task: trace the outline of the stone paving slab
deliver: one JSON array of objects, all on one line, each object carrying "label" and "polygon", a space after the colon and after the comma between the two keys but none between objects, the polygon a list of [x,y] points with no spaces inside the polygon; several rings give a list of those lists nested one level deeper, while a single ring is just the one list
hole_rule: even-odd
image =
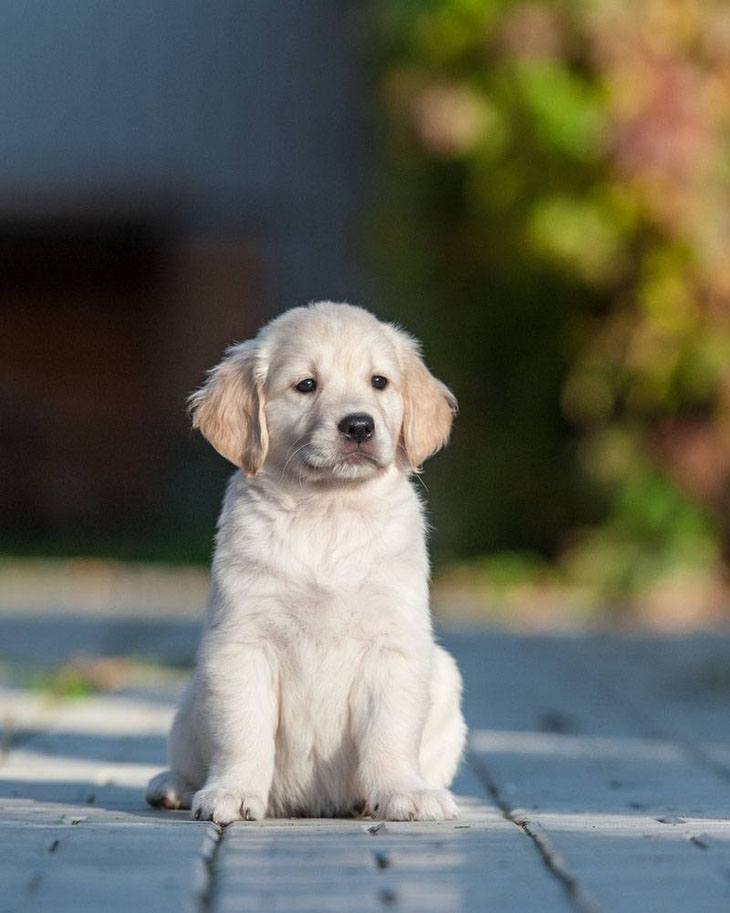
[{"label": "stone paving slab", "polygon": [[[696,720],[691,712],[668,712],[687,698],[676,686],[669,695],[663,685],[669,657],[676,676],[690,669],[689,656],[701,666],[702,656],[681,641],[672,655],[670,642],[624,643],[620,662],[608,641],[549,638],[508,641],[480,671],[483,693],[519,692],[519,707],[513,706],[512,730],[478,729],[471,733],[472,760],[504,813],[531,833],[579,910],[705,913],[728,905],[730,898],[730,780],[707,759],[707,746],[697,739]],[[724,743],[730,735],[730,707],[694,690],[693,701],[701,706],[702,733]],[[714,663],[723,653],[717,640],[713,641]],[[529,669],[530,686],[525,688],[525,669]],[[723,656],[730,658],[727,641]],[[518,651],[522,663],[513,662]]]},{"label": "stone paving slab", "polygon": [[2,850],[0,857],[0,911],[94,911],[195,911],[203,879],[202,863],[197,862],[205,826],[193,821],[163,822],[147,817],[104,815],[88,815],[85,809],[73,810],[61,805],[52,815],[43,810],[24,809],[9,821],[3,820]]},{"label": "stone paving slab", "polygon": [[529,909],[538,892],[545,910],[570,910],[562,889],[541,866],[528,839],[490,803],[461,798],[462,816],[458,822],[426,823],[387,823],[379,827],[371,822],[283,822],[277,826],[265,822],[253,827],[237,823],[227,831],[217,858],[216,909],[223,911],[280,911],[310,913],[320,911],[370,913],[388,908],[419,913],[434,911]]},{"label": "stone paving slab", "polygon": [[[444,641],[459,659],[466,681],[466,713],[472,729],[469,759],[456,783],[464,815],[458,822],[385,824],[364,820],[254,822],[222,829],[191,820],[186,813],[162,813],[147,808],[142,799],[145,780],[164,765],[165,738],[183,676],[172,677],[169,669],[116,692],[69,699],[18,687],[5,676],[0,694],[0,913],[41,910],[228,911],[463,911],[617,913],[703,913],[730,905],[730,637],[664,638],[590,637],[527,637],[475,629],[449,632]],[[43,661],[53,663],[103,644],[105,655],[130,655],[129,627],[96,619],[72,643],[52,634],[59,618],[34,620],[34,632],[49,626],[35,646],[52,645]],[[195,638],[187,619],[177,634],[150,627],[148,656],[175,666],[190,660]],[[0,642],[0,655],[32,653],[27,643]],[[135,619],[134,655],[145,643],[145,621]]]}]

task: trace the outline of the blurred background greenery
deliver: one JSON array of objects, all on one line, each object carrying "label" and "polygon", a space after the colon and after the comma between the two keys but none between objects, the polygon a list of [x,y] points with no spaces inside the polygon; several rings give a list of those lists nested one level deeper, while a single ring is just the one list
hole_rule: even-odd
[{"label": "blurred background greenery", "polygon": [[[429,465],[422,479],[431,504],[437,607],[442,613],[535,627],[601,622],[679,628],[727,622],[730,606],[730,6],[714,0],[375,0],[369,7],[307,2],[274,29],[230,3],[208,10],[189,0],[168,57],[152,74],[149,54],[106,61],[101,89],[85,87],[94,64],[93,27],[72,79],[109,102],[107,131],[60,106],[58,131],[80,130],[62,149],[62,171],[28,185],[27,150],[55,148],[34,133],[28,105],[41,125],[53,97],[19,95],[24,113],[4,142],[19,165],[5,183],[15,188],[12,207],[0,211],[10,331],[5,336],[0,479],[2,550],[6,556],[61,555],[205,564],[227,466],[186,431],[182,401],[229,341],[254,333],[263,318],[312,298],[350,299],[405,325],[423,340],[430,365],[455,389],[462,407],[451,447]],[[107,165],[74,186],[68,174],[89,167],[75,147]],[[58,359],[52,372],[32,364],[39,337]],[[137,31],[126,21],[128,47],[140,49],[150,33],[141,19]],[[48,7],[39,24],[52,31],[60,13]],[[137,100],[146,117],[118,103],[125,94]],[[17,560],[8,573],[17,594]],[[59,440],[69,459],[59,470]],[[104,356],[87,357],[105,339]],[[119,143],[133,164],[124,171]]]},{"label": "blurred background greenery", "polygon": [[438,529],[435,540],[438,565],[453,586],[474,592],[491,612],[540,618],[545,612],[614,617],[671,625],[723,619],[728,600],[730,423],[730,7],[711,0],[553,0],[547,3],[518,0],[388,0],[379,4],[382,200],[373,217],[375,248],[390,312],[417,326],[435,363],[459,393],[462,414],[451,449],[427,474]]}]

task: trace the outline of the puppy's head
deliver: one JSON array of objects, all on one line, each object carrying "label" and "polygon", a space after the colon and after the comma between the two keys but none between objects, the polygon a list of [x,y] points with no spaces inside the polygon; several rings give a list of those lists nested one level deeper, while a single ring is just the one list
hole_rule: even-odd
[{"label": "puppy's head", "polygon": [[431,375],[422,360],[418,342],[398,328],[379,321],[365,310],[348,305],[322,302],[288,311],[263,328],[255,339],[230,348],[222,362],[212,370],[205,386],[190,398],[193,422],[220,453],[252,476],[264,466],[305,481],[350,481],[368,478],[395,464],[405,470],[418,470],[423,462],[447,442],[457,402],[446,386]]}]

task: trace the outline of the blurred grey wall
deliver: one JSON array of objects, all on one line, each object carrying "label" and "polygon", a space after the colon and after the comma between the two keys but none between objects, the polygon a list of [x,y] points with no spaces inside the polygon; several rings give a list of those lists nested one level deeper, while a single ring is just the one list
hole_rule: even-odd
[{"label": "blurred grey wall", "polygon": [[0,1],[0,212],[47,213],[70,207],[138,204],[151,199],[170,207],[182,232],[209,237],[246,236],[263,262],[276,308],[318,297],[357,297],[363,288],[355,252],[368,143],[362,65],[366,42],[363,7],[348,0],[301,0],[285,3],[223,0],[96,0],[35,0],[25,3]]},{"label": "blurred grey wall", "polygon": [[360,234],[369,152],[366,9],[348,0],[300,0],[284,3],[183,0],[36,0],[26,3],[0,2],[0,551],[113,551],[123,541],[134,556],[154,553],[163,556],[204,558],[228,466],[189,431],[184,402],[228,344],[252,334],[271,313],[319,297],[365,300]]}]

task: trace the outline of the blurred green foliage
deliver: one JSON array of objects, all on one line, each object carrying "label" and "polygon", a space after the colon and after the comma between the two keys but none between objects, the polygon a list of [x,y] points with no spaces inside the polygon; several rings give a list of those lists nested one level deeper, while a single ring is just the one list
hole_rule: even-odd
[{"label": "blurred green foliage", "polygon": [[451,453],[430,468],[437,561],[446,562],[505,552],[504,566],[513,575],[515,554],[534,556],[568,584],[588,587],[598,602],[632,606],[654,585],[681,570],[708,575],[724,589],[730,557],[730,371],[730,7],[718,0],[535,0],[380,0],[380,200],[371,235],[388,308],[423,336],[430,362],[458,393],[462,409]]}]

